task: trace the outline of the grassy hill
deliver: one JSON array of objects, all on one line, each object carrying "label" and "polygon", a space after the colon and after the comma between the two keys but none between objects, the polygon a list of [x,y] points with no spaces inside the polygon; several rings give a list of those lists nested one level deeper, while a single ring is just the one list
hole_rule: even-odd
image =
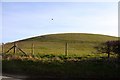
[{"label": "grassy hill", "polygon": [[[95,49],[92,47],[94,47],[100,43],[103,42],[110,40],[117,40],[118,38],[116,37],[104,35],[96,34],[79,33],[64,33],[62,34],[52,34],[39,36],[26,39],[22,40],[16,41],[17,46],[21,48],[22,50],[28,54],[31,54],[32,52],[32,44],[34,44],[34,55],[51,54],[60,55],[65,53],[65,43],[69,44],[68,45],[67,48],[68,46],[68,54],[71,55],[77,55],[82,56],[90,54],[95,52]],[[4,52],[5,52],[14,44],[12,43],[6,43],[4,47]],[[20,54],[21,54],[21,52],[17,50],[17,53]],[[10,53],[13,53],[13,51],[12,49]]]},{"label": "grassy hill", "polygon": [[94,34],[80,33],[64,33],[60,34],[52,34],[40,36],[30,38],[18,41],[18,42],[23,41],[34,41],[49,42],[100,42],[110,40],[116,40],[117,38],[113,36],[103,35],[98,34]]}]

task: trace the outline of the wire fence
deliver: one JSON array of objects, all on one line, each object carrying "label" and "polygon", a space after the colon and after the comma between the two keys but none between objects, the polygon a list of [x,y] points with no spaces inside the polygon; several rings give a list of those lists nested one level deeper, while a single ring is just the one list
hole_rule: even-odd
[{"label": "wire fence", "polygon": [[1,47],[3,47],[2,51],[4,52],[2,53],[7,53],[7,54],[11,53],[14,54],[23,55],[23,53],[27,54],[28,55],[40,55],[49,54],[60,55],[64,55],[68,56],[73,55],[78,55],[82,56],[90,54],[94,52],[95,50],[94,48],[95,44],[93,43],[85,43],[81,42],[83,43],[77,42],[17,42],[19,43],[15,42],[17,43],[11,43],[5,44]]}]

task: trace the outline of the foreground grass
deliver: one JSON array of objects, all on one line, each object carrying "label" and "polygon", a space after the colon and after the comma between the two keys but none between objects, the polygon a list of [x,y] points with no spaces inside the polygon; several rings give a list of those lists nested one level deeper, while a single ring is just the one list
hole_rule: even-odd
[{"label": "foreground grass", "polygon": [[36,58],[25,58],[19,59],[21,58],[6,60],[5,58],[3,61],[3,73],[18,74],[23,74],[28,76],[37,77],[57,77],[66,78],[64,77],[71,78],[119,78],[120,80],[119,74],[120,76],[120,63],[118,59],[112,58],[109,60],[105,58],[98,59],[96,58],[85,59],[73,58],[61,58],[57,57],[51,58],[44,58],[46,57],[40,59]]}]

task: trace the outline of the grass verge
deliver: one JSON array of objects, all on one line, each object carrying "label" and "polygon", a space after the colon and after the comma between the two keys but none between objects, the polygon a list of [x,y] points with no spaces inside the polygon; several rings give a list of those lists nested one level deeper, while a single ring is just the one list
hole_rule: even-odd
[{"label": "grass verge", "polygon": [[33,77],[47,77],[70,78],[115,78],[113,79],[118,78],[120,79],[120,64],[119,60],[118,60],[114,58],[109,60],[104,58],[105,59],[97,59],[93,58],[84,60],[80,60],[75,58],[70,60],[71,59],[65,58],[67,59],[57,59],[51,60],[54,58],[49,59],[43,58],[45,59],[37,60],[38,59],[34,60],[25,58],[23,59],[19,59],[3,60],[3,73],[18,74],[22,74]]}]

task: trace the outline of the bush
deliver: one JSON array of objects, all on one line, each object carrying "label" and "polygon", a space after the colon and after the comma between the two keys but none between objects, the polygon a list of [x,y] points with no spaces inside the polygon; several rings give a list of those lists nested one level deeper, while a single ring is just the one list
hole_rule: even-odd
[{"label": "bush", "polygon": [[58,57],[63,60],[69,58],[67,56],[63,55],[59,55]]},{"label": "bush", "polygon": [[43,55],[39,56],[42,58],[46,57],[47,58],[52,58],[56,56],[52,54],[45,54],[47,55]]}]

